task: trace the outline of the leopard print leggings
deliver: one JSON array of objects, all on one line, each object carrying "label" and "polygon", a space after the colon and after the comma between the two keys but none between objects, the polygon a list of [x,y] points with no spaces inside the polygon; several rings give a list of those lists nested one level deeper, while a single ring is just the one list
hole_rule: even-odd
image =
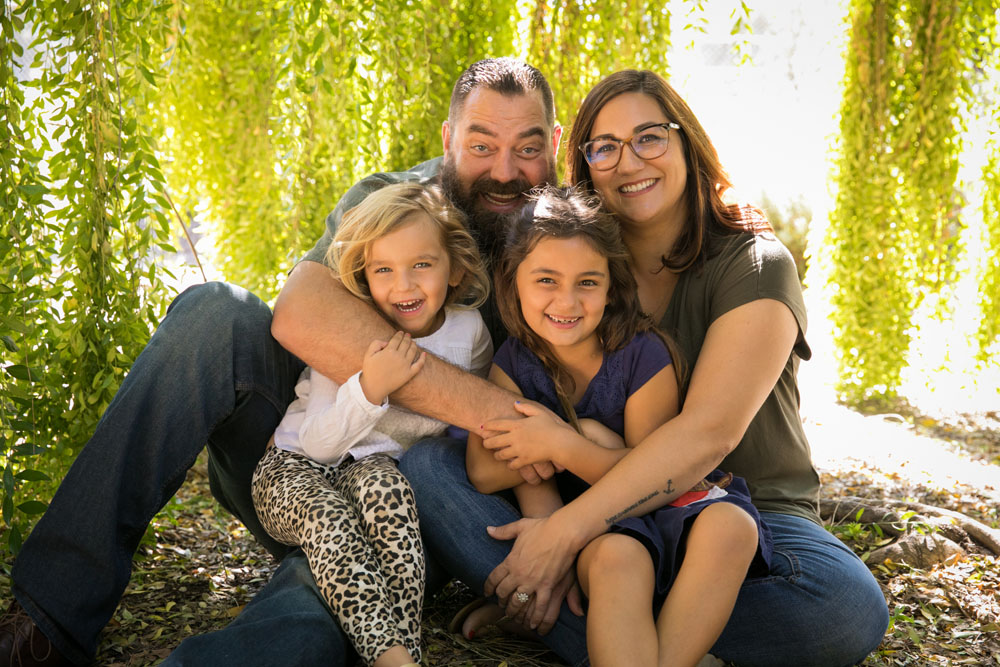
[{"label": "leopard print leggings", "polygon": [[369,665],[392,646],[403,645],[418,664],[420,660],[420,625],[424,586],[424,559],[413,492],[391,457],[379,454],[347,461],[336,467],[320,464],[298,454],[279,449],[271,445],[255,470],[252,485],[253,501],[262,524],[271,536],[282,543],[302,546],[319,589],[360,656]]}]

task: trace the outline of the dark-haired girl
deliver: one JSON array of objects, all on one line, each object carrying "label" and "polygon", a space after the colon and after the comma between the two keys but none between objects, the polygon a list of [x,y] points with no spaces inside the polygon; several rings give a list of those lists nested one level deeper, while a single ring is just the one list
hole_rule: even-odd
[{"label": "dark-haired girl", "polygon": [[[615,221],[599,209],[599,203],[574,191],[547,188],[512,223],[495,276],[498,306],[510,336],[495,356],[490,378],[497,384],[541,404],[518,403],[524,419],[491,421],[482,426],[489,438],[470,435],[467,454],[468,477],[482,493],[513,487],[523,516],[544,518],[563,505],[559,485],[571,497],[574,485],[595,483],[647,436],[679,412],[677,368],[667,341],[640,310],[635,284]],[[577,570],[588,601],[587,645],[593,665],[694,665],[706,654],[726,624],[740,587],[748,573],[765,574],[770,553],[769,537],[750,501],[744,480],[716,470],[685,494],[650,515],[619,521],[582,551]],[[495,463],[495,457],[516,467],[548,461],[567,473],[536,486],[524,483],[519,474]],[[622,554],[634,562],[628,571],[606,567],[606,559]],[[475,630],[475,616],[464,629],[467,635]]]}]

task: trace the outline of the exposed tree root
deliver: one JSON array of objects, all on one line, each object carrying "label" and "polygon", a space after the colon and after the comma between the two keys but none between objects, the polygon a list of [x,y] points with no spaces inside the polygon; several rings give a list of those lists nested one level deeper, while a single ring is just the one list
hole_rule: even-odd
[{"label": "exposed tree root", "polygon": [[[886,535],[897,536],[905,533],[907,523],[923,523],[932,526],[949,539],[961,545],[975,544],[990,551],[994,556],[1000,556],[1000,531],[959,512],[922,503],[889,499],[870,499],[851,496],[846,496],[834,499],[821,499],[820,504],[820,514],[823,519],[838,522],[846,520],[878,525]],[[908,511],[917,512],[914,516],[903,518],[902,514]]]}]

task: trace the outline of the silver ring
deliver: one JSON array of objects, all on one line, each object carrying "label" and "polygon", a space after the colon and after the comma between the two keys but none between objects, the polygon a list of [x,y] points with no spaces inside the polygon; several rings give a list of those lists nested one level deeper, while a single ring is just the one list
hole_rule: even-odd
[{"label": "silver ring", "polygon": [[523,604],[528,602],[530,598],[530,594],[522,592],[517,592],[514,596],[517,601]]}]

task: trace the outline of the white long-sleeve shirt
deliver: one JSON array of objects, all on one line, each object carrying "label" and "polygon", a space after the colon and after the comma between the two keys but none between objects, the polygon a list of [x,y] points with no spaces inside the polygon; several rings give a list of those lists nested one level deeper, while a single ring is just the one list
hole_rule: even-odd
[{"label": "white long-sleeve shirt", "polygon": [[[296,398],[289,406],[274,435],[275,445],[284,450],[298,453],[324,464],[337,464],[349,453],[356,459],[375,453],[384,453],[397,458],[412,444],[422,438],[442,433],[446,426],[443,422],[389,404],[375,405],[367,400],[360,385],[360,372],[350,377],[344,385],[340,385],[307,366],[300,376],[295,388]],[[492,346],[489,334],[478,311],[447,308],[444,324],[431,335],[414,340],[421,348],[463,369],[485,378],[492,360]]]}]

